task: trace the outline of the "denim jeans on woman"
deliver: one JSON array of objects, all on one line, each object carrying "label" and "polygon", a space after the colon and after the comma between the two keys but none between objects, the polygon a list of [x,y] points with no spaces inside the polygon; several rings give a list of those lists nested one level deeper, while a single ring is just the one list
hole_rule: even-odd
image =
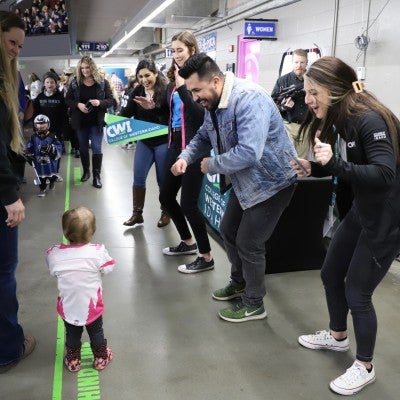
[{"label": "denim jeans on woman", "polygon": [[0,366],[6,365],[19,358],[23,352],[24,335],[22,327],[18,324],[18,309],[19,307],[16,292],[16,271],[18,259],[18,227],[11,228],[6,225],[7,213],[4,207],[0,204]]},{"label": "denim jeans on woman", "polygon": [[102,154],[103,129],[96,126],[91,126],[87,127],[82,127],[77,130],[77,135],[79,143],[79,148],[81,152],[89,152],[89,139],[91,143],[92,154]]},{"label": "denim jeans on woman", "polygon": [[134,156],[133,175],[134,177],[133,186],[144,188],[146,187],[146,180],[150,169],[153,163],[155,163],[157,182],[160,189],[162,187],[163,179],[166,173],[168,144],[166,143],[155,146],[149,146],[138,140]]}]

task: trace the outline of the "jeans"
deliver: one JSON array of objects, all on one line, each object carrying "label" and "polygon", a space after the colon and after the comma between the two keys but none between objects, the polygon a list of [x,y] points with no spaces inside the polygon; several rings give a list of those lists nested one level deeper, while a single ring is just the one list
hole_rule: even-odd
[{"label": "jeans", "polygon": [[77,131],[77,135],[79,144],[79,148],[80,152],[88,153],[89,149],[89,139],[91,143],[92,154],[102,154],[102,150],[103,130],[101,127],[95,126],[91,126],[89,127],[80,127]]},{"label": "jeans", "polygon": [[[168,152],[168,161],[165,178],[160,194],[160,202],[166,209],[174,223],[182,240],[190,239],[192,236],[187,223],[186,217],[188,221],[195,237],[200,254],[204,254],[210,252],[211,248],[208,237],[205,220],[197,204],[202,185],[203,178],[204,176],[200,169],[200,159],[188,166],[185,173],[179,176],[174,176],[170,170],[179,155],[182,150],[171,147]],[[180,188],[181,190],[181,201],[179,206],[176,197]]]},{"label": "jeans", "polygon": [[6,226],[7,213],[4,207],[0,204],[0,365],[6,365],[19,358],[23,354],[24,333],[22,328],[18,322],[18,310],[19,306],[16,294],[16,278],[15,274],[18,260],[18,227],[11,228]]},{"label": "jeans", "polygon": [[158,186],[161,188],[167,165],[167,143],[153,147],[147,145],[141,141],[138,141],[137,144],[134,158],[133,173],[134,177],[133,184],[134,187],[146,188],[146,179],[153,163],[155,163]]},{"label": "jeans", "polygon": [[231,192],[220,226],[221,235],[223,239],[228,258],[231,264],[231,277],[232,283],[238,286],[243,286],[245,283],[245,289],[241,299],[244,305],[260,307],[263,302],[263,298],[266,294],[264,278],[266,266],[265,263],[265,244],[272,234],[284,210],[288,205],[296,188],[294,184],[277,193],[272,197],[245,210],[243,210],[233,190]]},{"label": "jeans", "polygon": [[[102,316],[101,316],[91,323],[85,326],[85,327],[90,339],[91,348],[96,349],[105,343],[103,328],[103,323]],[[66,331],[66,346],[72,349],[76,349],[81,347],[81,338],[83,331],[83,326],[78,326],[70,324],[64,320],[64,323]]]},{"label": "jeans", "polygon": [[321,277],[324,285],[330,320],[329,328],[334,331],[342,332],[347,330],[347,317],[350,309],[352,315],[357,348],[356,352],[357,358],[361,361],[368,362],[372,361],[375,344],[377,329],[377,320],[375,311],[372,301],[372,295],[375,289],[387,273],[398,251],[398,246],[392,249],[387,249],[387,254],[384,258],[379,260],[379,265],[375,262],[368,244],[368,239],[359,222],[359,218],[353,206],[339,226],[329,246],[325,260],[321,270]]}]

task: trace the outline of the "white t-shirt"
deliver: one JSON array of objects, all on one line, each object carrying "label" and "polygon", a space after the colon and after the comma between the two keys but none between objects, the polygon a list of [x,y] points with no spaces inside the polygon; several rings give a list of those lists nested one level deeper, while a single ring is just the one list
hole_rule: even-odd
[{"label": "white t-shirt", "polygon": [[31,100],[33,100],[41,93],[43,85],[41,81],[39,80],[32,82],[30,86],[30,96]]},{"label": "white t-shirt", "polygon": [[56,245],[47,250],[47,256],[46,258],[50,274],[56,277],[59,293],[57,308],[58,313],[62,319],[73,325],[82,326],[87,325],[94,321],[103,314],[104,308],[102,293],[101,275],[106,274],[112,271],[116,262],[111,258],[103,244],[94,244],[90,243],[85,245],[66,245],[62,244]]}]

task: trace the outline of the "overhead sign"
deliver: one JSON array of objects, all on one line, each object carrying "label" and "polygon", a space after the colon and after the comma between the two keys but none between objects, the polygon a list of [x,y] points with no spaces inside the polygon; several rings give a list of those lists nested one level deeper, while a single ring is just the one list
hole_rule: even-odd
[{"label": "overhead sign", "polygon": [[110,47],[109,43],[105,42],[88,42],[78,41],[77,44],[78,47],[78,51],[86,51],[101,52],[105,52],[109,51]]},{"label": "overhead sign", "polygon": [[251,19],[246,19],[244,22],[244,39],[257,39],[276,40],[276,24],[277,20],[271,20],[257,19],[259,20]]}]

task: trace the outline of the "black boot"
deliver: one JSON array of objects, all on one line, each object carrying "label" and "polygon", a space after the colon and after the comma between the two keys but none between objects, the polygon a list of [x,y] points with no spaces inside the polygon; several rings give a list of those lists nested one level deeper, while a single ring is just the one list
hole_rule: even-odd
[{"label": "black boot", "polygon": [[90,166],[89,153],[88,151],[86,152],[80,152],[82,166],[83,168],[83,174],[81,178],[81,182],[83,182],[87,181],[90,177]]},{"label": "black boot", "polygon": [[93,186],[97,188],[102,188],[102,184],[101,182],[100,175],[102,163],[103,154],[94,154],[92,155],[93,177]]}]

